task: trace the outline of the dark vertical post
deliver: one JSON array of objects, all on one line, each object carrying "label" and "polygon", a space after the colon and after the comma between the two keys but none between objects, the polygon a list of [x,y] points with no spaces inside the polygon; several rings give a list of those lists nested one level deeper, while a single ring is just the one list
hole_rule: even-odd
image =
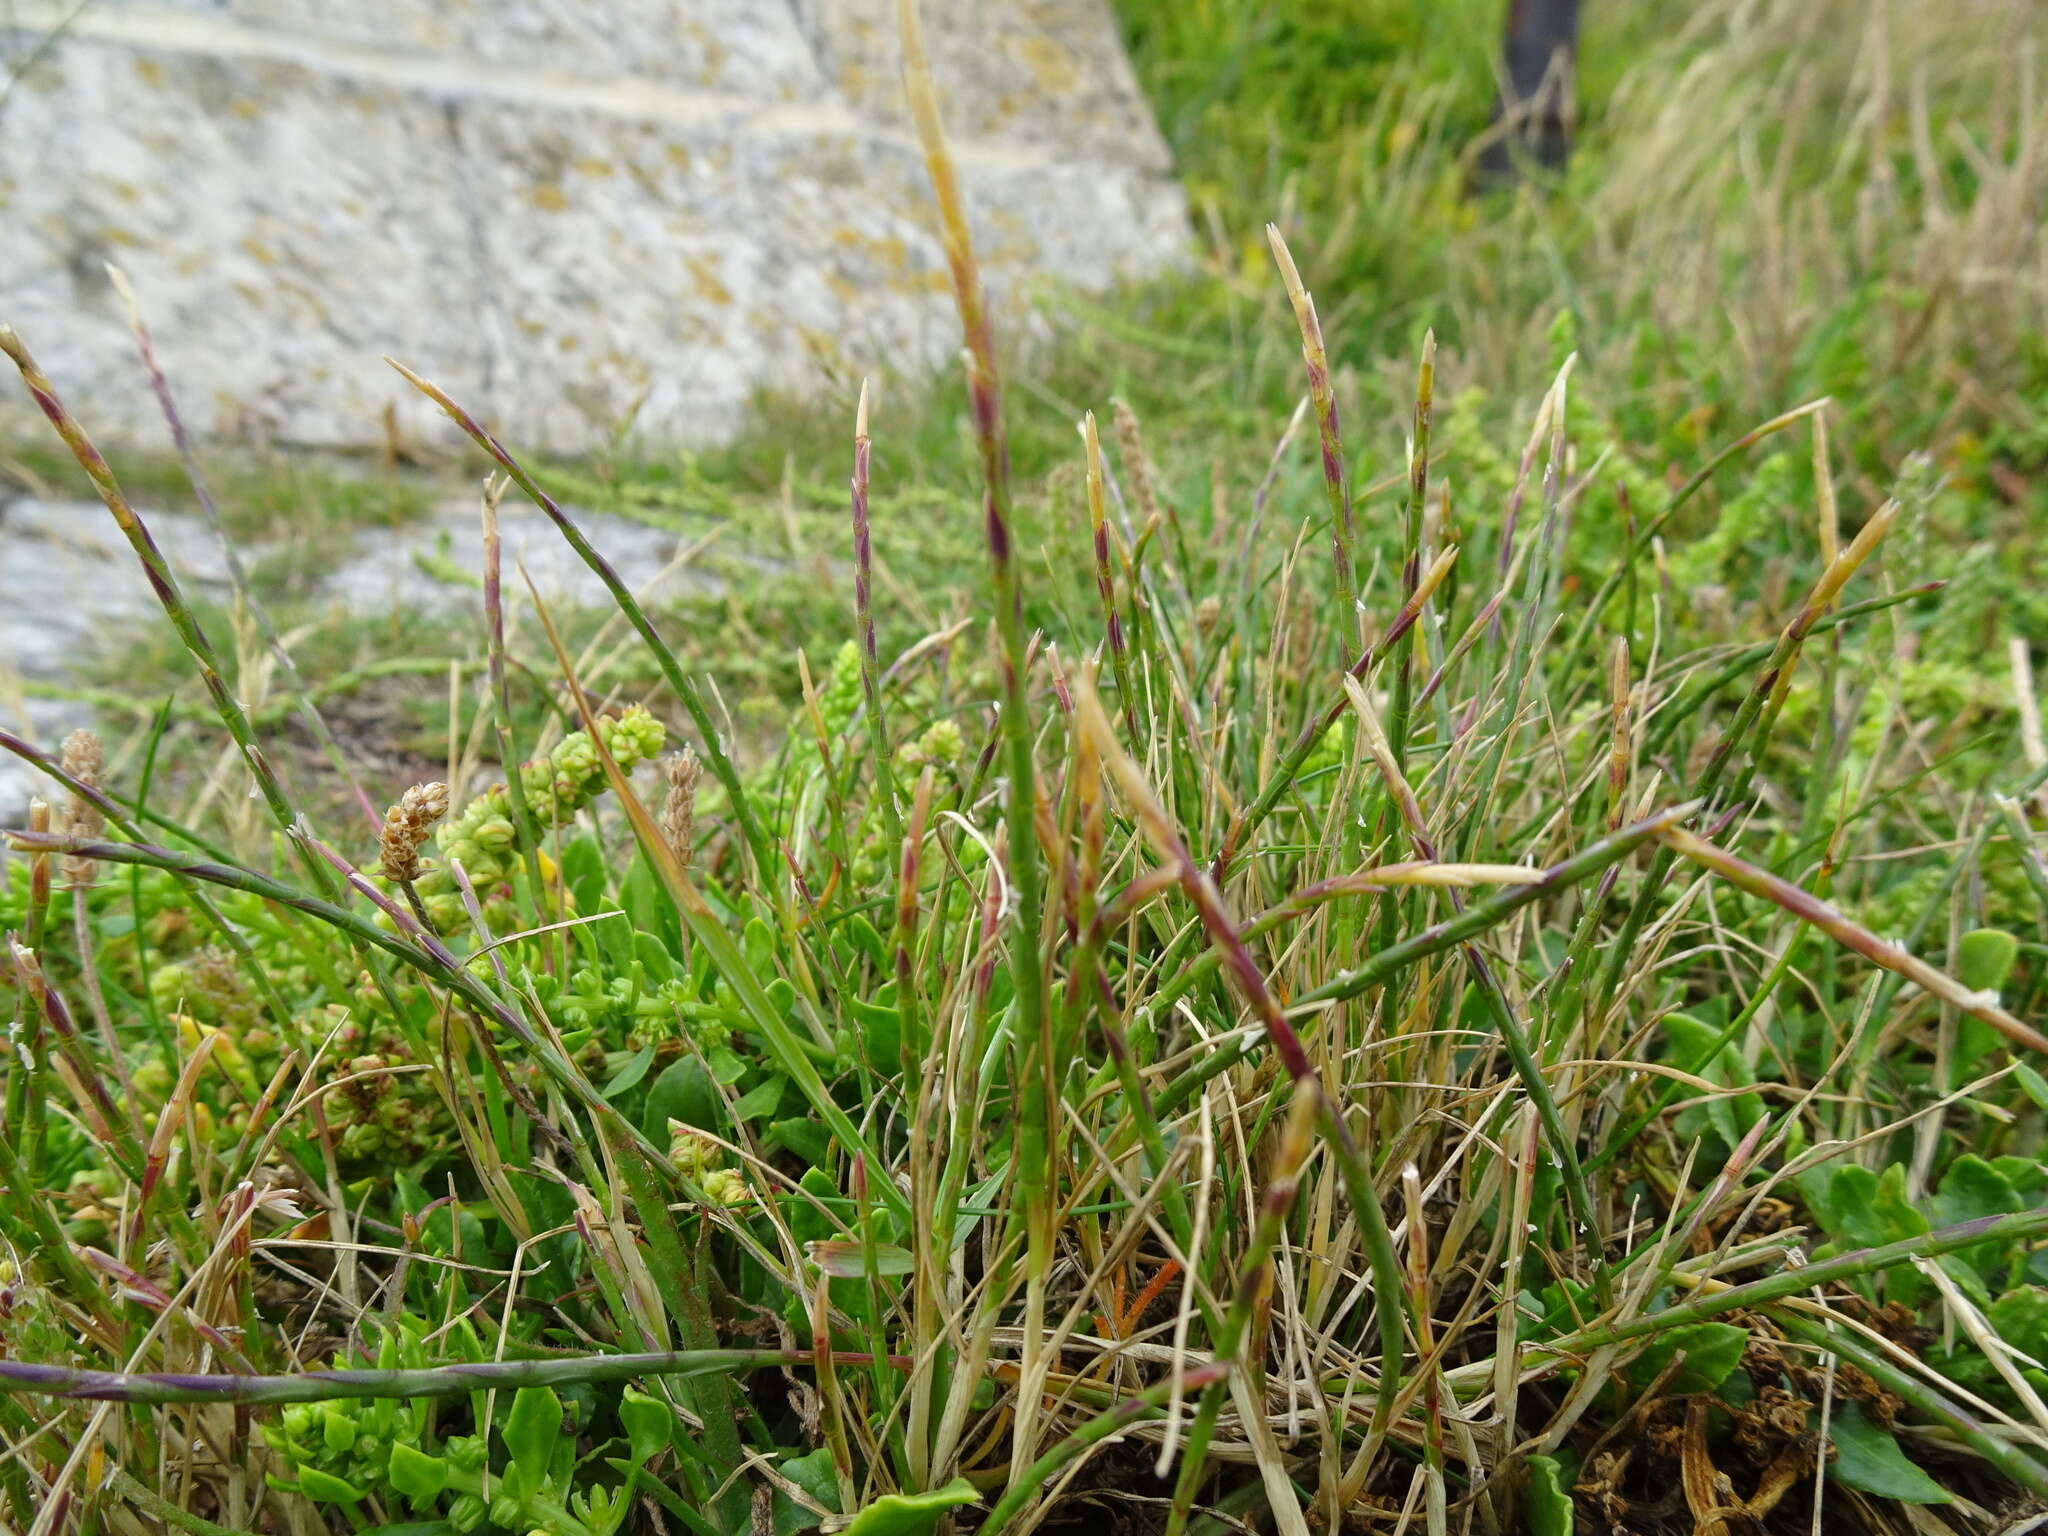
[{"label": "dark vertical post", "polygon": [[1568,157],[1575,106],[1574,80],[1579,24],[1579,0],[1508,0],[1503,47],[1505,79],[1494,109],[1492,134],[1480,160],[1481,177],[1492,182],[1513,177],[1522,158],[1549,169],[1563,166]]}]

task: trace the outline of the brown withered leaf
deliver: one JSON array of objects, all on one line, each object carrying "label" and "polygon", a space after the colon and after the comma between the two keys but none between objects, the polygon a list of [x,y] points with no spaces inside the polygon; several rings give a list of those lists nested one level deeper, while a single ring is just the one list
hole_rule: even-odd
[{"label": "brown withered leaf", "polygon": [[1681,1447],[1681,1482],[1685,1498],[1694,1520],[1694,1536],[1734,1536],[1733,1520],[1740,1519],[1745,1530],[1748,1526],[1747,1505],[1737,1497],[1731,1481],[1714,1466],[1707,1443],[1708,1399],[1696,1396],[1690,1404]]}]

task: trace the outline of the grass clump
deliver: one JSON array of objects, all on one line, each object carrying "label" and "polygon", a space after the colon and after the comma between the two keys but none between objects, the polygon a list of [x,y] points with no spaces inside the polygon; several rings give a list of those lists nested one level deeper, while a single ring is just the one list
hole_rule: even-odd
[{"label": "grass clump", "polygon": [[[1950,704],[1928,678],[2016,624],[1988,569],[1943,540],[1940,465],[1916,457],[1867,498],[1828,435],[1844,408],[1787,400],[1657,474],[1564,350],[1524,410],[1444,410],[1433,335],[1392,416],[1331,342],[1339,329],[1278,228],[1258,364],[1289,375],[1254,447],[1184,460],[1136,402],[1097,397],[1062,424],[1069,470],[1044,484],[1019,473],[999,358],[933,96],[910,47],[912,98],[944,220],[966,348],[970,463],[913,510],[891,482],[890,420],[864,395],[845,431],[831,608],[774,751],[742,757],[718,688],[613,573],[549,478],[415,377],[612,589],[634,662],[503,592],[495,480],[481,506],[481,626],[455,679],[459,774],[389,783],[338,815],[297,791],[271,720],[236,696],[247,645],[224,657],[107,466],[12,332],[4,346],[144,562],[233,746],[224,808],[202,819],[163,808],[160,723],[126,774],[81,742],[61,757],[0,737],[52,780],[0,891],[13,1027],[0,1134],[0,1508],[43,1529],[611,1531],[1416,1528],[1999,1529],[2048,1503],[2048,1179],[2038,1033],[2048,942],[2041,754],[2031,693]],[[938,516],[979,549],[980,585],[906,626],[885,569]],[[1678,544],[1694,517],[1743,534]],[[321,733],[317,675],[295,706]],[[228,617],[260,632],[246,586]]]}]

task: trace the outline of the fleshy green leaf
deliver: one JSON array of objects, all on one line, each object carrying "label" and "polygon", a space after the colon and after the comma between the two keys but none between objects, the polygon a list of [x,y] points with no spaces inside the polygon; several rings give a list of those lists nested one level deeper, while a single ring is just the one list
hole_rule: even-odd
[{"label": "fleshy green leaf", "polygon": [[[1714,1050],[1723,1028],[1684,1013],[1672,1013],[1663,1018],[1662,1026],[1671,1040],[1674,1065],[1722,1086],[1745,1087],[1756,1080],[1732,1042]],[[1709,1123],[1731,1149],[1766,1111],[1759,1094],[1748,1093],[1736,1097],[1713,1097],[1705,1107]]]},{"label": "fleshy green leaf", "polygon": [[[1933,1203],[1935,1224],[1946,1226],[2023,1210],[2024,1202],[2012,1183],[1995,1165],[1974,1154],[1967,1153],[1954,1160],[1940,1185]],[[1996,1243],[1986,1243],[1943,1257],[1944,1268],[1965,1267],[1997,1283],[2002,1282],[2007,1261],[2007,1246]]]},{"label": "fleshy green leaf", "polygon": [[779,1076],[772,1076],[739,1098],[734,1105],[735,1114],[743,1121],[752,1121],[772,1116],[780,1106],[783,1097],[784,1079]]},{"label": "fleshy green leaf", "polygon": [[835,1181],[823,1168],[814,1164],[797,1182],[803,1194],[786,1197],[782,1204],[792,1235],[800,1242],[810,1242],[822,1239],[841,1231],[826,1212],[844,1208],[846,1204]]},{"label": "fleshy green leaf", "polygon": [[782,1473],[824,1507],[836,1511],[838,1503],[837,1481],[829,1447],[822,1447],[804,1456],[789,1458],[782,1463]]},{"label": "fleshy green leaf", "polygon": [[1957,945],[1955,967],[1957,978],[1970,990],[1996,992],[2004,986],[2014,967],[2018,953],[2018,940],[2013,934],[1999,929],[1981,928],[1961,935]]},{"label": "fleshy green leaf", "polygon": [[446,1485],[449,1469],[445,1462],[404,1443],[395,1443],[390,1450],[387,1474],[391,1486],[414,1502],[415,1509],[419,1509],[442,1492]]},{"label": "fleshy green leaf", "polygon": [[2022,1208],[2019,1195],[2010,1182],[1995,1166],[1975,1154],[1967,1153],[1955,1160],[1940,1184],[1935,1203],[1936,1220],[1941,1225],[1952,1225],[1979,1218],[2017,1212]]},{"label": "fleshy green leaf", "polygon": [[704,1054],[712,1075],[719,1084],[728,1087],[736,1085],[746,1073],[752,1064],[748,1059],[728,1047],[720,1045],[709,1048]]},{"label": "fleshy green leaf", "polygon": [[622,1063],[601,1091],[601,1096],[608,1100],[626,1092],[636,1085],[645,1077],[655,1058],[655,1046],[649,1044]]},{"label": "fleshy green leaf", "polygon": [[562,1432],[563,1420],[560,1400],[548,1387],[526,1387],[518,1390],[500,1432],[513,1461],[536,1488],[544,1480]]},{"label": "fleshy green leaf", "polygon": [[626,1432],[633,1462],[637,1465],[645,1466],[670,1445],[674,1418],[667,1406],[657,1399],[633,1389],[628,1389],[623,1396],[618,1410],[620,1421]]},{"label": "fleshy green leaf", "polygon": [[700,1129],[719,1130],[727,1121],[724,1108],[703,1062],[693,1055],[686,1055],[670,1065],[657,1077],[650,1088],[642,1118],[643,1129],[665,1145],[668,1121],[672,1119]]},{"label": "fleshy green leaf", "polygon": [[[1892,1164],[1880,1175],[1856,1164],[1837,1169],[1830,1191],[1837,1225],[1833,1234],[1855,1247],[1879,1246],[1923,1234],[1932,1227],[1927,1214],[1906,1197],[1904,1164]],[[1926,1294],[1928,1282],[1909,1266],[1900,1265],[1885,1271],[1888,1298],[1912,1307]]]},{"label": "fleshy green leaf", "polygon": [[[815,1505],[837,1514],[839,1507],[836,1476],[829,1448],[821,1447],[805,1456],[787,1458],[781,1464],[780,1471],[785,1479],[802,1490]],[[819,1526],[820,1516],[777,1487],[774,1497],[773,1536],[798,1536]]]},{"label": "fleshy green leaf", "polygon": [[[1972,990],[1997,995],[2010,975],[2019,952],[2015,936],[2001,930],[1985,928],[1966,933],[1959,940],[1953,962],[1958,978]],[[1966,1073],[1976,1070],[1980,1062],[1998,1049],[2003,1040],[1987,1023],[1967,1015],[1960,1022],[1954,1046],[1957,1069]]]},{"label": "fleshy green leaf", "polygon": [[979,1496],[973,1484],[963,1476],[942,1487],[920,1494],[888,1494],[861,1509],[844,1529],[844,1536],[924,1536],[948,1510],[976,1502]]},{"label": "fleshy green leaf", "polygon": [[1528,1479],[1526,1509],[1527,1528],[1532,1536],[1573,1536],[1575,1519],[1573,1499],[1565,1485],[1562,1465],[1556,1458],[1532,1454],[1528,1459]]},{"label": "fleshy green leaf", "polygon": [[[658,940],[672,955],[679,952],[678,921],[673,905],[642,851],[635,855],[621,886],[620,903],[635,931],[643,937]],[[646,945],[636,946],[645,959]],[[650,974],[665,974],[651,970]]]},{"label": "fleshy green leaf", "polygon": [[787,1150],[815,1167],[829,1159],[831,1147],[830,1133],[814,1119],[799,1116],[776,1121],[771,1126],[765,1141],[771,1150]]},{"label": "fleshy green leaf", "polygon": [[895,1006],[885,1006],[849,998],[844,1006],[860,1028],[861,1050],[868,1063],[878,1071],[895,1071],[900,1064],[902,1024],[900,1011]]},{"label": "fleshy green leaf", "polygon": [[2001,1296],[1987,1311],[1987,1319],[2000,1340],[2037,1361],[2048,1362],[2048,1289],[2031,1285],[2017,1287]]},{"label": "fleshy green leaf", "polygon": [[2022,1061],[2015,1064],[2014,1073],[2023,1090],[2036,1106],[2048,1110],[2048,1079],[2044,1079],[2038,1071]]},{"label": "fleshy green leaf", "polygon": [[1712,1391],[1738,1366],[1749,1339],[1747,1329],[1728,1324],[1709,1322],[1670,1328],[1658,1334],[1630,1367],[1631,1379],[1646,1389],[1678,1351],[1684,1350],[1685,1360],[1665,1390],[1676,1395]]},{"label": "fleshy green leaf", "polygon": [[587,914],[602,911],[606,874],[606,861],[602,850],[594,839],[587,836],[579,836],[569,841],[561,851],[560,868],[578,911]]},{"label": "fleshy green leaf", "polygon": [[298,1480],[300,1490],[308,1499],[339,1504],[355,1504],[364,1495],[341,1478],[315,1467],[307,1466],[299,1469]]},{"label": "fleshy green leaf", "polygon": [[327,1450],[335,1456],[345,1455],[354,1444],[356,1437],[356,1425],[345,1408],[330,1404],[323,1420],[323,1442]]},{"label": "fleshy green leaf", "polygon": [[1837,1403],[1831,1416],[1830,1435],[1838,1453],[1827,1469],[1829,1478],[1861,1492],[1914,1504],[1946,1504],[1954,1497],[1905,1456],[1892,1433],[1872,1423],[1853,1400]]},{"label": "fleshy green leaf", "polygon": [[845,925],[844,932],[876,967],[886,969],[888,965],[888,952],[879,933],[862,913],[854,913]]},{"label": "fleshy green leaf", "polygon": [[[658,935],[629,920],[629,926],[633,931],[633,948],[636,961],[642,966],[650,983],[658,986],[674,978],[676,969],[672,954]],[[636,870],[640,867],[636,860]]]}]

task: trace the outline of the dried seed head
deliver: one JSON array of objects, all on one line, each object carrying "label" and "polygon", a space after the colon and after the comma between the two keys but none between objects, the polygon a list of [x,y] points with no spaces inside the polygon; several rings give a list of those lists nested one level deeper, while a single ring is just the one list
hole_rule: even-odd
[{"label": "dried seed head", "polygon": [[1114,424],[1122,466],[1142,522],[1148,523],[1159,514],[1159,505],[1153,481],[1151,466],[1145,451],[1139,422],[1133,411],[1123,401],[1116,401],[1114,409]]},{"label": "dried seed head", "polygon": [[[101,787],[103,751],[100,739],[91,731],[82,729],[73,732],[64,740],[62,751],[62,765],[65,771],[88,789],[97,790]],[[87,796],[74,792],[68,798],[62,828],[66,834],[89,838],[97,836],[103,827],[103,815]],[[94,860],[67,854],[61,863],[65,876],[74,886],[90,883],[95,867]]]},{"label": "dried seed head", "polygon": [[663,836],[679,865],[688,868],[692,855],[695,800],[702,767],[694,752],[686,747],[664,759],[663,767],[668,786],[660,820]]},{"label": "dried seed head", "polygon": [[388,811],[381,839],[381,872],[386,878],[403,883],[411,882],[421,873],[419,850],[433,826],[449,810],[449,790],[445,783],[431,782],[410,787]]}]

